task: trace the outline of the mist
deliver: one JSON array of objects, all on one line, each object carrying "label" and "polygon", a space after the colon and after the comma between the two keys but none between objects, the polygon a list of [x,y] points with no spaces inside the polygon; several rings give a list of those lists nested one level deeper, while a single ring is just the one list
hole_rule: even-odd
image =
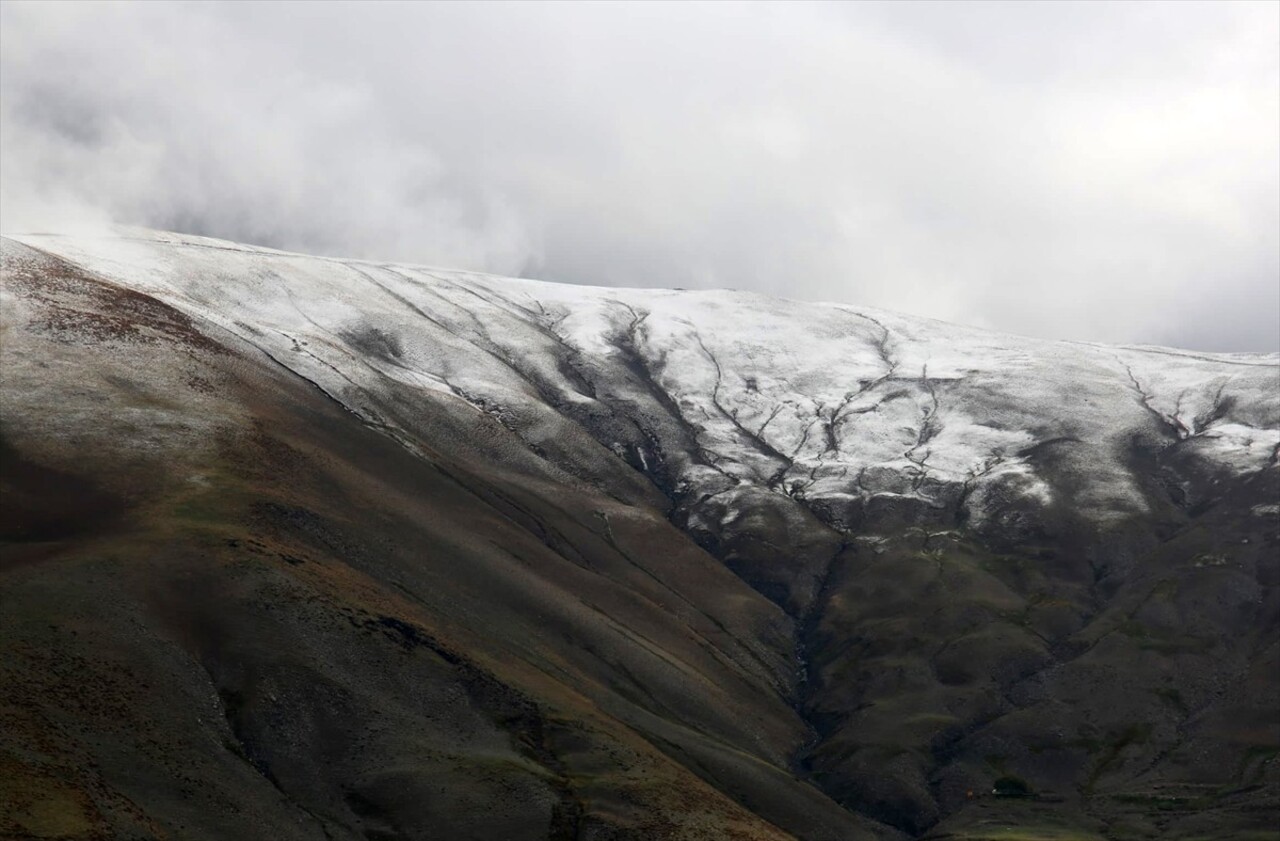
[{"label": "mist", "polygon": [[115,224],[142,225],[328,255],[420,263],[597,285],[739,288],[788,297],[880,307],[1016,333],[1075,340],[1163,344],[1213,351],[1280,351],[1280,3],[1212,3],[504,4],[124,4],[7,2],[0,6],[0,226],[6,232],[77,232]]}]

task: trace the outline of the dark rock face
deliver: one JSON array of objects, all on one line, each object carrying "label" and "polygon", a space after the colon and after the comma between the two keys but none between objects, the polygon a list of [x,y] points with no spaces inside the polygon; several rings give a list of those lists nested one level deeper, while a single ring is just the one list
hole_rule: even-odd
[{"label": "dark rock face", "polygon": [[1276,359],[1030,342],[888,315],[730,294],[590,290],[308,258],[153,233],[102,241],[4,240],[0,401],[0,834],[17,837],[704,839],[990,838],[1262,837],[1280,821],[1280,393]]}]

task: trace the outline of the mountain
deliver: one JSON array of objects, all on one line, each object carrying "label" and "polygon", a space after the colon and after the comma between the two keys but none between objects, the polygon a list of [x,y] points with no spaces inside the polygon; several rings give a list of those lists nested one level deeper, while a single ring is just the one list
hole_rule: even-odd
[{"label": "mountain", "polygon": [[851,306],[791,302],[742,292],[593,288],[288,253],[189,236],[128,229],[98,237],[5,237],[0,305],[0,834],[40,838],[520,839],[1015,839],[1276,838],[1280,797],[1280,357],[1032,340]]}]

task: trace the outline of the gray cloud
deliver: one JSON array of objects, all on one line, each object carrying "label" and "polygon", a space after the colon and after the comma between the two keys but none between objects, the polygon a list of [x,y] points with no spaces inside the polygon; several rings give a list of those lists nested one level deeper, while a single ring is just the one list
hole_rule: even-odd
[{"label": "gray cloud", "polygon": [[1216,350],[1275,350],[1280,343],[1280,8],[1272,3],[591,4],[6,4],[0,10],[0,222],[6,230],[69,229],[111,221],[163,227],[314,252],[411,261],[604,285],[730,286],[795,297],[873,305],[1015,332],[1087,340],[1164,343]]}]

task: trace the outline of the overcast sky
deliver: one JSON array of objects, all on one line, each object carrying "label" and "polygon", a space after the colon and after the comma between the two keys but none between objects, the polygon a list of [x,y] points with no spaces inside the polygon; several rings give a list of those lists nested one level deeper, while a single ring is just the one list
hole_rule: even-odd
[{"label": "overcast sky", "polygon": [[180,4],[1,3],[0,14],[0,225],[5,231],[72,230],[107,221],[159,227],[324,254],[415,262],[601,285],[746,288],[796,298],[864,304],[1044,337],[1167,344],[1209,350],[1280,350],[1280,2],[779,4]]}]

